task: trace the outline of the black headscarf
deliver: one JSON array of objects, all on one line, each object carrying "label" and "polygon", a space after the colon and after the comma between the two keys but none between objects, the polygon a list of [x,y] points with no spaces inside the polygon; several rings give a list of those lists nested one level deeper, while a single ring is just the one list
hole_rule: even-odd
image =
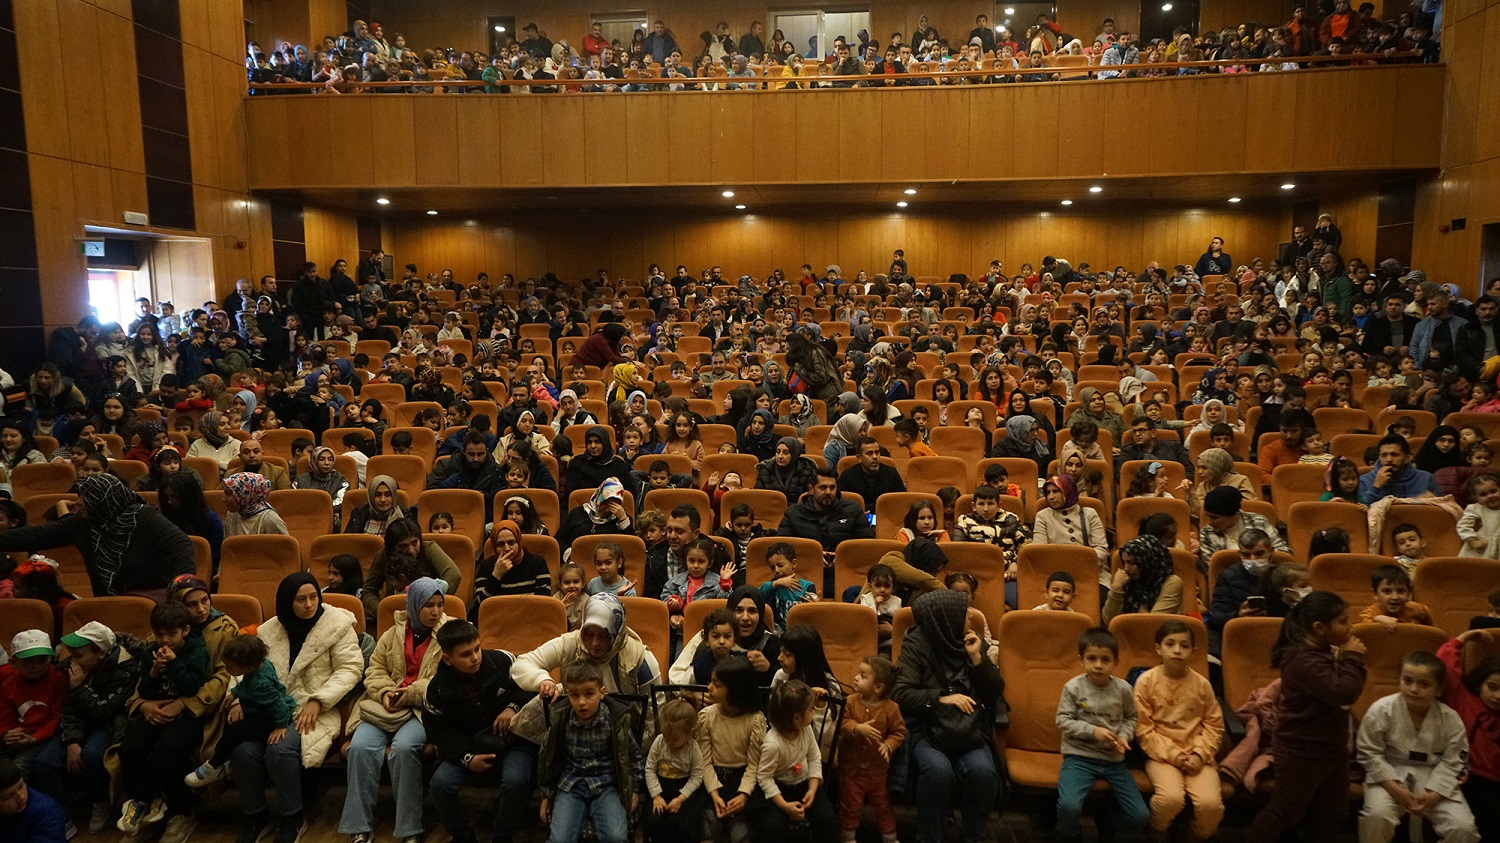
[{"label": "black headscarf", "polygon": [[1437,449],[1436,443],[1439,437],[1446,435],[1453,437],[1457,444],[1460,439],[1459,432],[1454,426],[1444,424],[1437,427],[1427,437],[1417,452],[1413,461],[1417,469],[1432,473],[1446,467],[1462,467],[1468,465],[1461,448],[1458,444],[1448,454]]},{"label": "black headscarf", "polygon": [[748,597],[754,601],[757,607],[758,627],[748,638],[739,638],[737,623],[736,628],[737,644],[747,650],[757,650],[766,651],[765,642],[770,630],[766,628],[764,618],[765,598],[759,587],[746,584],[735,588],[729,595],[726,606],[732,613],[742,600]]},{"label": "black headscarf", "polygon": [[955,590],[941,589],[922,594],[913,602],[912,607],[915,622],[931,652],[946,671],[962,666],[966,660],[964,644],[969,599],[963,594]]},{"label": "black headscarf", "polygon": [[949,561],[941,548],[934,541],[924,536],[918,536],[909,542],[903,552],[906,562],[912,566],[921,570],[931,575],[935,575],[945,567]]},{"label": "black headscarf", "polygon": [[295,663],[308,635],[325,611],[320,592],[318,596],[318,608],[309,620],[298,617],[294,608],[295,599],[302,586],[311,585],[319,592],[317,580],[311,573],[303,571],[291,574],[284,578],[278,586],[276,597],[276,617],[286,631],[289,643],[289,667]]}]

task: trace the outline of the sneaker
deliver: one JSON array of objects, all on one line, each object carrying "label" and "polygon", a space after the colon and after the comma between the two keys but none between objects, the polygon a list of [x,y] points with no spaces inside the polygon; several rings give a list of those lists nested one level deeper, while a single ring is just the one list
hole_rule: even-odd
[{"label": "sneaker", "polygon": [[109,824],[112,813],[109,804],[101,802],[93,804],[88,825],[88,830],[91,835],[101,834]]},{"label": "sneaker", "polygon": [[229,771],[229,764],[226,763],[216,767],[206,762],[184,777],[185,784],[193,788],[201,788],[226,778]]},{"label": "sneaker", "polygon": [[299,813],[294,815],[281,818],[274,839],[274,843],[299,843],[303,834],[307,831],[308,825],[303,815]]},{"label": "sneaker", "polygon": [[351,843],[372,843],[373,839],[373,834],[369,832],[364,832],[360,833],[351,834]]},{"label": "sneaker", "polygon": [[65,839],[71,840],[78,835],[78,827],[69,819],[65,824]]},{"label": "sneaker", "polygon": [[146,803],[134,800],[126,801],[122,809],[122,813],[116,825],[118,830],[127,835],[135,835],[143,824],[143,820],[150,808]]},{"label": "sneaker", "polygon": [[166,817],[167,807],[163,799],[157,798],[151,804],[143,817],[139,822],[139,826],[144,826],[154,824],[159,822]]},{"label": "sneaker", "polygon": [[241,829],[237,839],[237,843],[260,843],[273,828],[268,814],[263,812],[258,814],[247,816],[240,820]]},{"label": "sneaker", "polygon": [[190,813],[173,815],[167,820],[164,832],[159,843],[185,843],[197,826],[196,818]]}]

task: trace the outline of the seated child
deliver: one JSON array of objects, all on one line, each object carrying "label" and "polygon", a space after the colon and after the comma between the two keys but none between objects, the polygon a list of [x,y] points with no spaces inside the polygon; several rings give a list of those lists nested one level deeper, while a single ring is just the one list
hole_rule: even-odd
[{"label": "seated child", "polygon": [[786,615],[792,606],[804,602],[813,602],[817,600],[816,587],[811,581],[798,577],[796,569],[796,553],[793,546],[786,542],[776,542],[767,551],[767,563],[772,572],[772,579],[759,587],[772,607],[776,630],[786,630]]},{"label": "seated child", "polygon": [[70,780],[81,783],[93,806],[88,828],[91,834],[101,833],[112,818],[110,795],[111,780],[104,759],[114,739],[116,726],[124,717],[126,699],[133,693],[139,666],[109,628],[96,620],[61,638],[64,672],[69,688],[61,707],[61,719],[57,733],[36,758],[33,777],[37,789],[66,804]]},{"label": "seated child", "polygon": [[1006,606],[1016,608],[1019,599],[1016,589],[1017,564],[1016,557],[1020,547],[1029,537],[1029,530],[1014,513],[1001,507],[999,500],[1000,492],[991,485],[981,485],[975,488],[971,511],[960,517],[952,536],[955,541],[983,542],[1000,546],[1005,566]]},{"label": "seated child", "polygon": [[[213,755],[185,778],[190,787],[203,787],[224,778],[228,774],[227,763],[231,753],[240,743],[248,741],[278,743],[291,725],[295,704],[267,657],[267,648],[264,642],[254,635],[236,635],[224,644],[221,659],[229,675],[241,679],[229,691],[225,698],[225,709],[230,712]],[[240,704],[235,709],[229,706],[231,698]]]},{"label": "seated child", "polygon": [[55,655],[49,632],[33,629],[17,633],[11,642],[9,662],[0,666],[0,735],[4,736],[0,748],[0,758],[8,759],[25,773],[59,729],[66,696],[70,688],[68,675],[55,664]]},{"label": "seated child", "polygon": [[929,501],[919,500],[912,503],[904,519],[903,526],[896,534],[895,540],[906,544],[918,537],[926,537],[935,542],[949,542],[949,535],[946,530],[939,528],[936,508]]},{"label": "seated child", "polygon": [[587,661],[566,666],[561,677],[569,705],[553,707],[549,732],[538,759],[538,784],[542,792],[541,816],[550,826],[550,842],[577,843],[587,822],[592,825],[595,838],[603,843],[625,843],[631,836],[629,818],[636,811],[644,788],[643,760],[632,725],[633,715],[629,704],[607,697],[600,666]]},{"label": "seated child", "polygon": [[409,431],[401,430],[392,434],[390,443],[391,447],[391,453],[399,455],[410,455],[413,444],[413,436]]},{"label": "seated child", "polygon": [[745,563],[745,556],[749,543],[756,538],[772,535],[772,533],[757,523],[753,509],[749,504],[741,503],[731,507],[728,523],[718,529],[713,535],[729,539],[735,549],[735,564],[743,570]]},{"label": "seated child", "polygon": [[841,724],[839,821],[843,840],[854,841],[862,807],[867,800],[875,816],[884,843],[897,843],[896,820],[891,805],[887,781],[891,756],[906,739],[906,726],[898,706],[889,697],[897,675],[896,666],[883,656],[867,656],[862,661],[854,682],[854,693],[849,696]]},{"label": "seated child", "polygon": [[716,839],[749,841],[751,819],[757,815],[760,807],[755,797],[763,743],[767,730],[765,717],[760,711],[760,695],[758,673],[742,655],[732,655],[714,666],[708,688],[708,706],[699,712],[695,735],[704,763],[704,785],[713,804],[704,811],[707,822]]},{"label": "seated child", "polygon": [[1056,831],[1062,840],[1081,840],[1080,822],[1084,800],[1095,781],[1107,781],[1117,806],[1116,828],[1121,834],[1133,834],[1146,825],[1150,814],[1123,758],[1137,727],[1137,713],[1132,686],[1111,674],[1118,656],[1118,641],[1106,629],[1094,628],[1081,635],[1077,647],[1085,672],[1064,684],[1055,719],[1061,735],[1062,768],[1059,774]]},{"label": "seated child", "polygon": [[597,576],[590,580],[586,589],[588,596],[607,592],[620,596],[637,596],[633,582],[625,578],[625,562],[623,548],[615,542],[607,541],[596,546],[594,562]]},{"label": "seated child", "polygon": [[756,823],[758,840],[772,841],[784,839],[795,825],[809,827],[812,840],[835,840],[838,835],[838,821],[832,803],[821,787],[823,780],[821,753],[812,727],[816,698],[807,685],[797,680],[789,680],[773,689],[765,714],[771,728],[764,736],[758,761],[756,779],[769,804],[762,810]]},{"label": "seated child", "polygon": [[558,577],[558,587],[553,596],[563,603],[567,615],[569,632],[579,629],[581,624],[581,610],[586,598],[584,572],[578,564],[567,563],[560,566]]},{"label": "seated child", "polygon": [[895,440],[898,447],[907,448],[909,457],[930,456],[937,456],[936,451],[922,441],[920,428],[915,421],[909,418],[904,418],[897,421],[894,426]]},{"label": "seated child", "polygon": [[[701,631],[701,642],[692,661],[691,676],[686,684],[708,685],[711,680],[713,670],[720,663],[735,653],[736,634],[733,614],[727,608],[713,610],[704,619]],[[700,699],[700,705],[706,703]]]},{"label": "seated child", "polygon": [[432,514],[429,518],[427,532],[437,534],[448,534],[454,532],[454,521],[451,513],[439,511]]},{"label": "seated child", "polygon": [[30,843],[63,843],[77,833],[68,820],[68,812],[56,799],[28,785],[22,770],[10,760],[0,756],[0,839],[8,841],[26,841]]},{"label": "seated child", "polygon": [[155,644],[149,652],[149,665],[143,665],[135,693],[128,704],[130,718],[118,748],[120,779],[129,798],[116,827],[129,836],[171,814],[167,831],[186,825],[191,832],[193,795],[185,781],[203,741],[203,718],[206,712],[196,712],[191,706],[167,722],[154,722],[147,717],[148,711],[160,717],[162,705],[195,696],[201,687],[213,678],[214,670],[202,635],[193,635],[191,619],[183,602],[169,601],[155,606],[150,618]]},{"label": "seated child", "polygon": [[358,557],[352,554],[339,554],[330,559],[327,572],[328,584],[323,588],[324,593],[341,593],[359,597],[365,576]]},{"label": "seated child", "polygon": [[660,511],[652,509],[641,512],[635,519],[636,535],[645,542],[648,554],[653,549],[663,544],[666,540],[666,518]]},{"label": "seated child", "polygon": [[1057,457],[1060,463],[1075,451],[1081,453],[1084,459],[1105,460],[1109,458],[1102,450],[1098,440],[1099,428],[1095,422],[1083,419],[1070,425],[1069,430],[1071,438],[1061,446]]},{"label": "seated child", "polygon": [[1215,760],[1224,731],[1223,716],[1208,679],[1191,669],[1190,663],[1197,644],[1192,629],[1184,621],[1172,620],[1163,623],[1155,633],[1156,650],[1163,663],[1145,672],[1135,682],[1134,699],[1138,714],[1135,738],[1147,756],[1146,770],[1154,788],[1149,808],[1152,832],[1165,835],[1190,798],[1193,808],[1192,834],[1197,841],[1213,838],[1224,813],[1219,776]]},{"label": "seated child", "polygon": [[1391,534],[1396,551],[1395,560],[1410,575],[1414,575],[1418,565],[1426,556],[1425,539],[1417,526],[1409,523],[1396,525]]},{"label": "seated child", "polygon": [[1400,666],[1400,691],[1373,702],[1360,722],[1356,747],[1360,765],[1365,771],[1364,804],[1357,824],[1361,843],[1390,843],[1401,820],[1407,814],[1418,827],[1425,818],[1445,843],[1477,843],[1481,838],[1460,786],[1468,771],[1469,740],[1464,721],[1455,710],[1437,699],[1446,686],[1446,667],[1438,657],[1418,650],[1403,657]]},{"label": "seated child", "polygon": [[1371,573],[1371,584],[1376,602],[1363,610],[1358,617],[1358,623],[1376,622],[1389,626],[1402,623],[1413,624],[1433,625],[1432,615],[1425,605],[1411,600],[1412,582],[1409,574],[1400,565],[1382,565]]},{"label": "seated child", "polygon": [[1315,429],[1309,429],[1304,437],[1303,444],[1304,453],[1298,460],[1298,464],[1311,464],[1326,465],[1332,461],[1334,457],[1327,450],[1321,434]]},{"label": "seated child", "polygon": [[855,601],[876,611],[879,637],[879,647],[882,653],[888,654],[891,650],[891,639],[894,614],[899,611],[902,606],[901,598],[894,594],[895,572],[889,565],[878,563],[871,567],[867,573],[867,582]]},{"label": "seated child", "polygon": [[1034,607],[1032,610],[1072,611],[1071,606],[1075,596],[1076,588],[1075,578],[1069,573],[1065,571],[1056,571],[1049,575],[1045,584],[1043,594],[1044,602]]},{"label": "seated child", "polygon": [[688,545],[684,552],[684,570],[668,580],[664,586],[660,597],[667,605],[670,615],[674,657],[682,642],[682,625],[685,609],[693,601],[701,598],[724,599],[734,587],[732,578],[736,570],[734,562],[726,562],[716,575],[709,570],[717,545],[709,538],[701,538]]},{"label": "seated child", "polygon": [[988,486],[996,489],[998,493],[1019,498],[1023,497],[1021,489],[1019,485],[1008,482],[1008,470],[1003,464],[993,463],[985,468],[983,486]]},{"label": "seated child", "polygon": [[653,840],[691,840],[701,835],[703,804],[706,800],[703,789],[704,761],[693,735],[698,713],[691,703],[684,699],[673,699],[663,704],[658,711],[658,732],[646,757],[645,778],[646,791],[653,803],[645,818],[648,837]]},{"label": "seated child", "polygon": [[1457,524],[1458,535],[1464,541],[1459,556],[1500,559],[1500,479],[1492,474],[1482,474],[1471,478],[1467,485],[1470,499],[1474,502],[1467,506]]}]

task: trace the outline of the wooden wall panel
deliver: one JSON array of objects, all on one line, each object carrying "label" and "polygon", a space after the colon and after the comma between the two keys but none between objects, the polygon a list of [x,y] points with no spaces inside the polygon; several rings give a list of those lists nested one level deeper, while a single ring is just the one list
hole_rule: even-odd
[{"label": "wooden wall panel", "polygon": [[308,258],[318,264],[320,274],[326,277],[334,261],[340,257],[349,262],[348,272],[352,277],[359,262],[359,253],[356,220],[352,215],[308,207],[303,211],[305,245]]},{"label": "wooden wall panel", "polygon": [[[481,269],[497,277],[506,271],[525,278],[552,271],[563,277],[584,277],[601,269],[638,279],[653,260],[670,271],[681,262],[694,272],[719,263],[728,278],[747,273],[760,278],[777,266],[792,274],[803,261],[819,269],[837,263],[849,277],[862,268],[872,274],[885,270],[893,248],[904,248],[914,274],[983,273],[991,259],[999,258],[1013,271],[1026,261],[1038,266],[1044,254],[1054,254],[1099,268],[1123,265],[1138,270],[1151,259],[1166,265],[1197,260],[1212,236],[1221,236],[1240,260],[1273,256],[1291,221],[1286,211],[1184,212],[1166,208],[1105,216],[1044,213],[931,216],[810,212],[779,216],[707,217],[655,214],[647,218],[629,211],[571,214],[565,218],[544,215],[473,220],[421,219],[392,222],[386,246],[398,263],[416,262],[423,273],[451,267],[460,278],[473,278]],[[314,223],[308,213],[309,254],[322,265],[332,258],[313,249]],[[577,231],[590,231],[587,247],[580,247]]]},{"label": "wooden wall panel", "polygon": [[[564,187],[590,185],[714,185],[732,183],[943,181],[1194,175],[1205,173],[1328,171],[1437,166],[1441,137],[1433,131],[1406,131],[1407,100],[1441,101],[1443,66],[1401,65],[1358,70],[1310,70],[1293,73],[866,91],[827,91],[460,96],[247,97],[250,186],[263,189],[319,187],[369,188],[372,160],[382,186]],[[1317,118],[1273,126],[1266,113],[1317,113]],[[357,131],[358,126],[385,126],[383,137]],[[1162,117],[1158,126],[1141,122],[1143,114]]]}]

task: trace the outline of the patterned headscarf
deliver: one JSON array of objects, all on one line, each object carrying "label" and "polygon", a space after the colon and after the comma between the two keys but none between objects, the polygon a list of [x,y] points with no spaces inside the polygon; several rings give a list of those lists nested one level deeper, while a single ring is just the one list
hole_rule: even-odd
[{"label": "patterned headscarf", "polygon": [[1068,509],[1077,504],[1079,496],[1078,486],[1072,478],[1062,474],[1047,478],[1046,484],[1054,485],[1061,491],[1064,497],[1064,509]]},{"label": "patterned headscarf", "polygon": [[123,557],[135,534],[139,512],[145,504],[139,496],[130,490],[117,478],[109,474],[97,474],[80,479],[75,486],[80,499],[86,506],[85,518],[92,530],[91,542],[92,564],[106,595],[114,595],[113,582],[123,564]]},{"label": "patterned headscarf", "polygon": [[225,421],[224,415],[216,411],[211,411],[204,414],[199,421],[199,429],[203,436],[213,447],[218,448],[225,444],[229,437],[221,432],[221,428]]},{"label": "patterned headscarf", "polygon": [[617,478],[609,477],[602,481],[585,505],[585,510],[594,524],[604,524],[608,519],[604,509],[611,500],[624,501],[624,487]]},{"label": "patterned headscarf", "polygon": [[1138,569],[1138,575],[1126,584],[1124,590],[1125,598],[1124,603],[1126,612],[1150,612],[1155,603],[1167,578],[1173,574],[1174,567],[1169,551],[1156,537],[1144,535],[1130,540],[1121,547],[1121,554],[1129,554],[1132,562]]},{"label": "patterned headscarf", "polygon": [[233,496],[238,505],[240,518],[249,518],[271,509],[267,499],[271,491],[271,484],[264,476],[250,472],[238,472],[228,476],[223,480],[226,493]]},{"label": "patterned headscarf", "polygon": [[598,663],[608,663],[616,657],[629,637],[626,631],[626,614],[622,603],[616,595],[606,592],[589,596],[580,611],[580,627],[596,626],[605,631],[611,639],[611,647],[602,658],[595,658],[583,648],[587,658]]}]

